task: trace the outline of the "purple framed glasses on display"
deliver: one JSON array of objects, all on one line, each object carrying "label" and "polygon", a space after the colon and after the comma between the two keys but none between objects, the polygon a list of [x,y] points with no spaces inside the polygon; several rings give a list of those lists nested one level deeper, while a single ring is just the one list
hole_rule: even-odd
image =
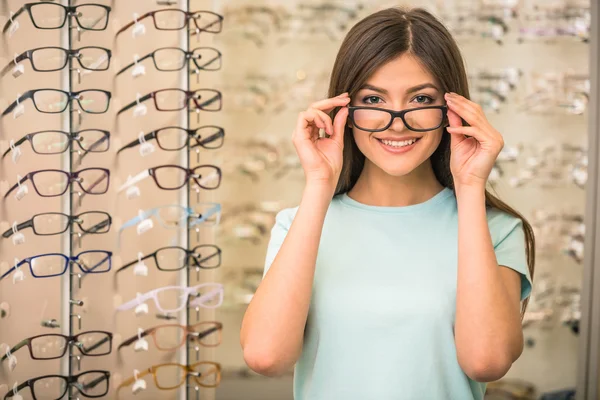
[{"label": "purple framed glasses on display", "polygon": [[63,195],[72,183],[77,182],[82,191],[88,194],[97,195],[107,193],[109,186],[110,170],[103,168],[86,168],[72,173],[60,170],[53,169],[39,170],[31,172],[22,178],[18,176],[18,182],[10,188],[5,195],[4,198],[17,189],[16,198],[20,199],[28,193],[27,185],[24,183],[28,180],[31,181],[36,192],[42,197],[54,197]]}]

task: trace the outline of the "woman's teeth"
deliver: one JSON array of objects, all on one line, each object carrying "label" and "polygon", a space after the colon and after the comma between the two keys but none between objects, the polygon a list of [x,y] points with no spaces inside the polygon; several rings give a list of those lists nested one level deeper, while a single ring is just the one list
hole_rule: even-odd
[{"label": "woman's teeth", "polygon": [[384,140],[380,140],[383,144],[394,147],[402,147],[410,145],[414,143],[418,140],[417,138],[413,138],[405,141],[396,141]]}]

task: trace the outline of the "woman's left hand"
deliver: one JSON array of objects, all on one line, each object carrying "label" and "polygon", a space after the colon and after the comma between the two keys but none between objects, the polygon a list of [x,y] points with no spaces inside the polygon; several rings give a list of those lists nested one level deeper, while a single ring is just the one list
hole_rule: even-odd
[{"label": "woman's left hand", "polygon": [[[451,148],[450,167],[454,180],[455,186],[485,186],[490,173],[498,156],[504,145],[502,135],[490,125],[480,105],[473,102],[455,93],[446,93],[445,97],[447,104],[449,125],[447,129],[451,136]],[[465,120],[471,126],[463,126],[461,118]]]}]

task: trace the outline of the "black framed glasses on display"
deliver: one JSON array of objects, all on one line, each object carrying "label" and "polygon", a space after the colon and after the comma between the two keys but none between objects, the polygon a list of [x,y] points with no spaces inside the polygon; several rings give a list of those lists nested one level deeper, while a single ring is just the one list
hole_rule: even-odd
[{"label": "black framed glasses on display", "polygon": [[68,256],[61,253],[48,253],[26,258],[18,262],[0,277],[0,281],[12,273],[22,273],[20,268],[24,265],[28,265],[32,276],[36,278],[48,278],[63,275],[69,268],[70,264],[76,264],[83,273],[105,273],[111,270],[112,262],[112,252],[101,250],[88,250],[80,253],[75,256]]},{"label": "black framed glasses on display", "polygon": [[162,271],[175,271],[187,268],[213,269],[218,268],[221,264],[222,251],[217,245],[199,245],[190,250],[177,246],[169,246],[160,248],[152,253],[139,258],[124,265],[115,272],[119,273],[147,259],[153,259],[158,269]]},{"label": "black framed glasses on display", "polygon": [[90,356],[101,356],[110,354],[112,350],[112,344],[113,334],[105,331],[88,331],[69,336],[58,334],[44,334],[31,337],[23,340],[17,344],[8,351],[0,359],[1,363],[20,349],[26,346],[28,347],[31,358],[37,360],[44,360],[57,359],[63,357],[66,353],[69,345],[76,347],[83,355]]},{"label": "black framed glasses on display", "polygon": [[17,141],[11,144],[10,148],[3,153],[2,158],[4,158],[12,151],[19,146],[27,141],[30,143],[32,149],[36,154],[45,155],[58,154],[63,153],[72,147],[75,141],[80,149],[86,152],[94,152],[98,153],[108,151],[110,144],[110,134],[107,130],[91,129],[87,129],[70,133],[57,130],[49,130],[30,133],[24,136]]},{"label": "black framed glasses on display", "polygon": [[349,114],[348,118],[355,127],[361,130],[369,132],[379,132],[387,130],[392,124],[395,118],[401,118],[407,129],[418,132],[424,132],[438,129],[447,123],[447,106],[430,106],[414,108],[398,111],[389,110],[377,107],[361,106],[348,106]]},{"label": "black framed glasses on display", "polygon": [[155,140],[160,148],[167,151],[175,151],[183,149],[189,144],[191,139],[195,141],[191,148],[201,147],[205,149],[217,149],[223,147],[225,133],[222,127],[211,125],[207,125],[194,129],[187,129],[182,127],[172,126],[165,127],[152,131],[145,135],[140,139],[132,141],[118,150],[117,155],[124,150],[135,147],[141,144],[145,141],[151,140]]},{"label": "black framed glasses on display", "polygon": [[117,72],[116,76],[120,75],[137,64],[149,58],[152,58],[155,68],[159,71],[177,71],[183,69],[186,65],[188,61],[192,61],[196,70],[216,71],[221,69],[222,55],[220,51],[212,47],[200,47],[196,48],[191,51],[186,51],[177,47],[163,47],[155,50],[129,64]]},{"label": "black framed glasses on display", "polygon": [[153,99],[156,110],[161,111],[180,111],[190,106],[192,100],[195,106],[194,111],[204,110],[213,112],[221,110],[222,104],[222,92],[212,89],[199,89],[192,91],[188,91],[181,89],[171,88],[151,92],[139,98],[125,106],[118,111],[117,115],[137,106],[150,99]]},{"label": "black framed glasses on display", "polygon": [[95,195],[105,194],[109,189],[110,171],[104,168],[86,168],[72,173],[66,171],[51,169],[33,171],[27,174],[8,190],[4,197],[5,198],[14,190],[19,189],[18,196],[20,192],[28,193],[24,182],[31,181],[35,190],[40,197],[53,197],[63,195],[72,184],[76,182],[84,193]]},{"label": "black framed glasses on display", "polygon": [[210,190],[216,189],[220,186],[222,177],[222,172],[220,168],[214,165],[200,165],[190,169],[174,164],[163,165],[143,170],[135,176],[131,177],[122,185],[118,189],[119,193],[133,186],[147,178],[152,177],[155,183],[160,189],[167,190],[178,190],[188,184],[188,181],[193,180],[199,188]]},{"label": "black framed glasses on display", "polygon": [[82,233],[87,234],[101,234],[109,232],[112,222],[112,218],[108,213],[101,211],[89,211],[76,215],[69,215],[58,212],[52,212],[36,214],[30,219],[19,224],[14,227],[7,230],[2,234],[2,238],[9,238],[17,232],[27,228],[31,228],[36,236],[48,236],[61,234],[67,231],[72,225],[77,224]]},{"label": "black framed glasses on display", "polygon": [[126,31],[131,27],[140,23],[147,18],[152,18],[154,25],[157,30],[179,30],[184,28],[189,25],[190,20],[193,20],[195,28],[191,26],[191,30],[198,32],[217,33],[221,32],[222,28],[223,16],[210,11],[195,11],[191,12],[173,8],[174,9],[164,9],[152,11],[142,15],[124,26],[114,35],[117,36]]},{"label": "black framed glasses on display", "polygon": [[47,2],[41,2],[37,3],[26,3],[17,11],[10,16],[3,29],[3,33],[18,29],[18,21],[15,20],[23,13],[27,12],[34,26],[39,29],[60,29],[65,25],[67,17],[74,17],[79,29],[85,30],[98,31],[105,30],[108,23],[108,19],[111,7],[105,5],[92,3],[73,6],[64,6],[60,4]]},{"label": "black framed glasses on display", "polygon": [[33,400],[59,400],[63,398],[70,387],[74,387],[83,396],[89,398],[99,398],[104,396],[108,393],[109,389],[110,372],[105,370],[90,370],[79,374],[70,376],[54,375],[45,375],[26,380],[12,389],[4,396],[4,400],[9,400],[16,396],[22,390],[29,387]]},{"label": "black framed glasses on display", "polygon": [[111,50],[102,47],[92,46],[87,46],[76,49],[67,49],[60,47],[42,47],[28,50],[17,56],[8,63],[0,73],[0,76],[4,76],[22,61],[29,60],[34,71],[41,72],[46,72],[59,71],[66,67],[70,58],[76,59],[81,68],[91,71],[105,71],[109,68],[112,55]]},{"label": "black framed glasses on display", "polygon": [[[10,113],[18,107],[22,107],[25,100],[30,99],[33,101],[35,107],[39,112],[46,113],[60,113],[66,110],[71,101],[76,100],[81,110],[88,113],[95,114],[99,114],[104,113],[108,110],[111,97],[111,93],[107,91],[98,89],[88,89],[75,92],[68,92],[57,89],[34,89],[28,91],[21,95],[11,104],[6,109],[2,114],[2,117]],[[21,110],[20,114],[24,113]]]}]

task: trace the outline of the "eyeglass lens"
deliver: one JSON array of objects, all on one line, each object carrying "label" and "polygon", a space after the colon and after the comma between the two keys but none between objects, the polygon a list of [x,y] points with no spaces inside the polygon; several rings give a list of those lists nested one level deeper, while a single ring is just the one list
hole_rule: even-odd
[{"label": "eyeglass lens", "polygon": [[[415,109],[408,112],[404,115],[405,124],[407,128],[413,130],[430,130],[438,128],[442,124],[443,118],[443,111],[440,109]],[[387,129],[393,116],[388,112],[383,110],[367,109],[358,109],[354,111],[353,117],[354,123],[357,128],[372,131],[382,130]]]},{"label": "eyeglass lens", "polygon": [[64,396],[67,390],[68,386],[67,380],[63,377],[57,376],[52,376],[50,377],[44,377],[40,379],[35,380],[31,388],[32,393],[34,398],[48,400],[60,399]]},{"label": "eyeglass lens", "polygon": [[[164,111],[175,111],[184,109],[190,99],[185,91],[176,89],[167,89],[155,92],[154,100],[157,110]],[[193,95],[200,108],[207,111],[218,111],[221,107],[221,100],[217,92],[201,90],[197,90]]]}]

